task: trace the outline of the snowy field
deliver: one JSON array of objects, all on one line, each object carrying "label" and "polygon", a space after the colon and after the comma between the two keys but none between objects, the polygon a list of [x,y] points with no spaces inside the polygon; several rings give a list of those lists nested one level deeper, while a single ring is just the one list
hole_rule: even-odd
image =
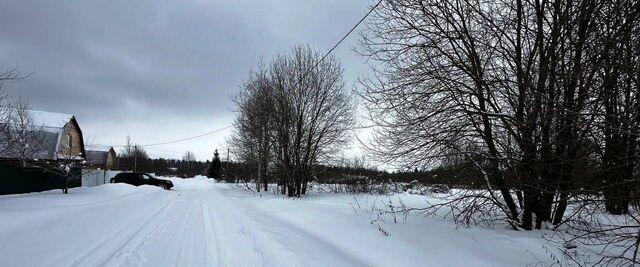
[{"label": "snowy field", "polygon": [[551,259],[545,245],[537,236],[539,232],[517,232],[506,229],[457,229],[452,222],[440,218],[412,215],[407,218],[406,223],[389,221],[371,224],[377,218],[370,210],[371,205],[400,199],[409,206],[420,206],[425,201],[424,196],[401,194],[388,197],[323,193],[315,193],[301,199],[287,199],[270,194],[258,195],[231,185],[217,183],[203,178],[183,179],[171,178],[175,185],[174,190],[166,191],[150,186],[135,187],[123,184],[110,184],[89,188],[73,188],[68,196],[61,194],[60,190],[20,195],[0,196],[0,266],[524,266],[547,265]]}]

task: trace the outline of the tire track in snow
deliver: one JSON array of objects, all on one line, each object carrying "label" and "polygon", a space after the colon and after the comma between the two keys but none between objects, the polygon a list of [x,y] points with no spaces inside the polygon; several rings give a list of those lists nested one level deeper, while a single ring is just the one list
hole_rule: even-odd
[{"label": "tire track in snow", "polygon": [[[168,217],[169,218],[171,214],[175,214],[176,210],[172,209],[176,201],[172,201],[170,205],[162,210],[167,212],[166,214],[160,218],[156,215],[144,228],[144,229],[131,238],[126,243],[103,262],[100,266],[104,266],[116,260],[116,265],[123,265],[129,266],[132,260],[138,260],[131,263],[145,263],[145,260],[140,253],[141,248],[148,244],[148,242],[165,229],[169,223]],[[121,254],[124,257],[119,257]],[[118,261],[119,258],[122,260]]]},{"label": "tire track in snow", "polygon": [[[133,240],[137,236],[143,232],[149,221],[156,218],[165,211],[170,204],[174,203],[175,199],[167,198],[166,202],[159,205],[159,208],[153,210],[150,215],[148,214],[138,217],[132,222],[117,230],[107,238],[100,241],[97,245],[93,246],[90,250],[74,260],[69,266],[103,266],[109,263],[112,257],[122,250],[125,245]],[[100,250],[108,247],[114,249],[105,257],[104,253],[100,253]],[[94,260],[93,264],[90,262],[85,265],[85,262]],[[98,257],[98,262],[95,262],[95,257]]]},{"label": "tire track in snow", "polygon": [[[206,252],[207,266],[212,266],[213,262],[217,262],[215,266],[225,266],[226,261],[223,249],[223,245],[220,241],[220,233],[217,228],[215,224],[215,220],[212,220],[211,214],[207,202],[203,199],[201,189],[198,192],[198,200],[200,204],[202,209],[202,213],[203,221],[205,232]],[[215,261],[212,259],[211,254],[215,249],[216,253]],[[215,248],[211,246],[215,244]]]},{"label": "tire track in snow", "polygon": [[194,227],[188,227],[192,221],[191,219],[195,217],[197,205],[193,200],[189,201],[185,200],[181,200],[183,201],[191,203],[188,207],[187,210],[182,218],[182,222],[178,236],[180,236],[179,240],[179,246],[172,262],[173,262],[176,267],[187,265],[183,258],[187,251],[187,235],[189,238],[189,243],[193,243],[194,239],[193,238],[195,234],[192,233]]}]

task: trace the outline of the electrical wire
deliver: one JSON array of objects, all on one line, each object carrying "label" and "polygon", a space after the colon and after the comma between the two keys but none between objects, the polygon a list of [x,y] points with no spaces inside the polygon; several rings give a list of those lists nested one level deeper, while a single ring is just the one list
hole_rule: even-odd
[{"label": "electrical wire", "polygon": [[302,79],[306,78],[307,75],[314,69],[341,44],[365,19],[381,4],[383,0],[380,0],[350,29],[329,51],[305,73]]},{"label": "electrical wire", "polygon": [[[142,147],[146,147],[163,145],[181,142],[202,137],[216,133],[230,128],[234,125],[230,125],[225,127],[212,131],[193,136],[190,137],[173,140],[155,143],[147,144],[141,144],[143,145],[135,144],[134,146]],[[98,144],[94,144],[94,146],[111,147],[121,147],[132,146],[130,145],[114,145]]]}]

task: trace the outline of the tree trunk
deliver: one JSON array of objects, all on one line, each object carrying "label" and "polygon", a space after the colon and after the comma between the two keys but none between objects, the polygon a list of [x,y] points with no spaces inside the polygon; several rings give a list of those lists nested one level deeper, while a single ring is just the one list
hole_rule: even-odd
[{"label": "tree trunk", "polygon": [[521,224],[523,229],[528,230],[532,230],[533,215],[536,209],[537,203],[537,194],[534,190],[530,189],[526,189],[524,192],[524,206],[522,220]]},{"label": "tree trunk", "polygon": [[553,217],[553,222],[551,222],[555,225],[559,225],[563,221],[563,217],[567,207],[567,202],[569,195],[566,191],[566,187],[562,186],[560,188],[561,193],[560,194],[558,203]]},{"label": "tree trunk", "polygon": [[64,180],[63,187],[62,192],[63,190],[63,194],[68,194],[68,182],[69,178],[67,177],[65,177]]}]

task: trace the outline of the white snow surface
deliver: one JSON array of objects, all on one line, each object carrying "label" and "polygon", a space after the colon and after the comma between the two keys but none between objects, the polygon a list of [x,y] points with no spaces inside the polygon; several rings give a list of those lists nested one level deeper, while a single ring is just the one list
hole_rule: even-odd
[{"label": "white snow surface", "polygon": [[29,110],[30,115],[33,121],[36,126],[42,126],[48,128],[63,128],[73,117],[73,115],[60,113],[51,112],[35,110]]},{"label": "white snow surface", "polygon": [[124,184],[109,184],[88,188],[74,188],[66,196],[58,190],[29,194],[0,196],[0,266],[521,266],[532,265],[549,258],[540,240],[534,232],[517,232],[506,229],[457,228],[450,220],[411,214],[405,223],[388,222],[379,224],[391,235],[385,237],[371,221],[374,216],[367,209],[367,204],[401,199],[407,205],[421,205],[425,200],[424,196],[401,194],[388,197],[359,196],[357,206],[354,196],[345,194],[315,193],[300,199],[288,199],[268,193],[261,195],[242,190],[234,186],[199,177],[191,179],[171,178],[175,185],[174,189],[167,191],[151,186],[136,187]]}]

